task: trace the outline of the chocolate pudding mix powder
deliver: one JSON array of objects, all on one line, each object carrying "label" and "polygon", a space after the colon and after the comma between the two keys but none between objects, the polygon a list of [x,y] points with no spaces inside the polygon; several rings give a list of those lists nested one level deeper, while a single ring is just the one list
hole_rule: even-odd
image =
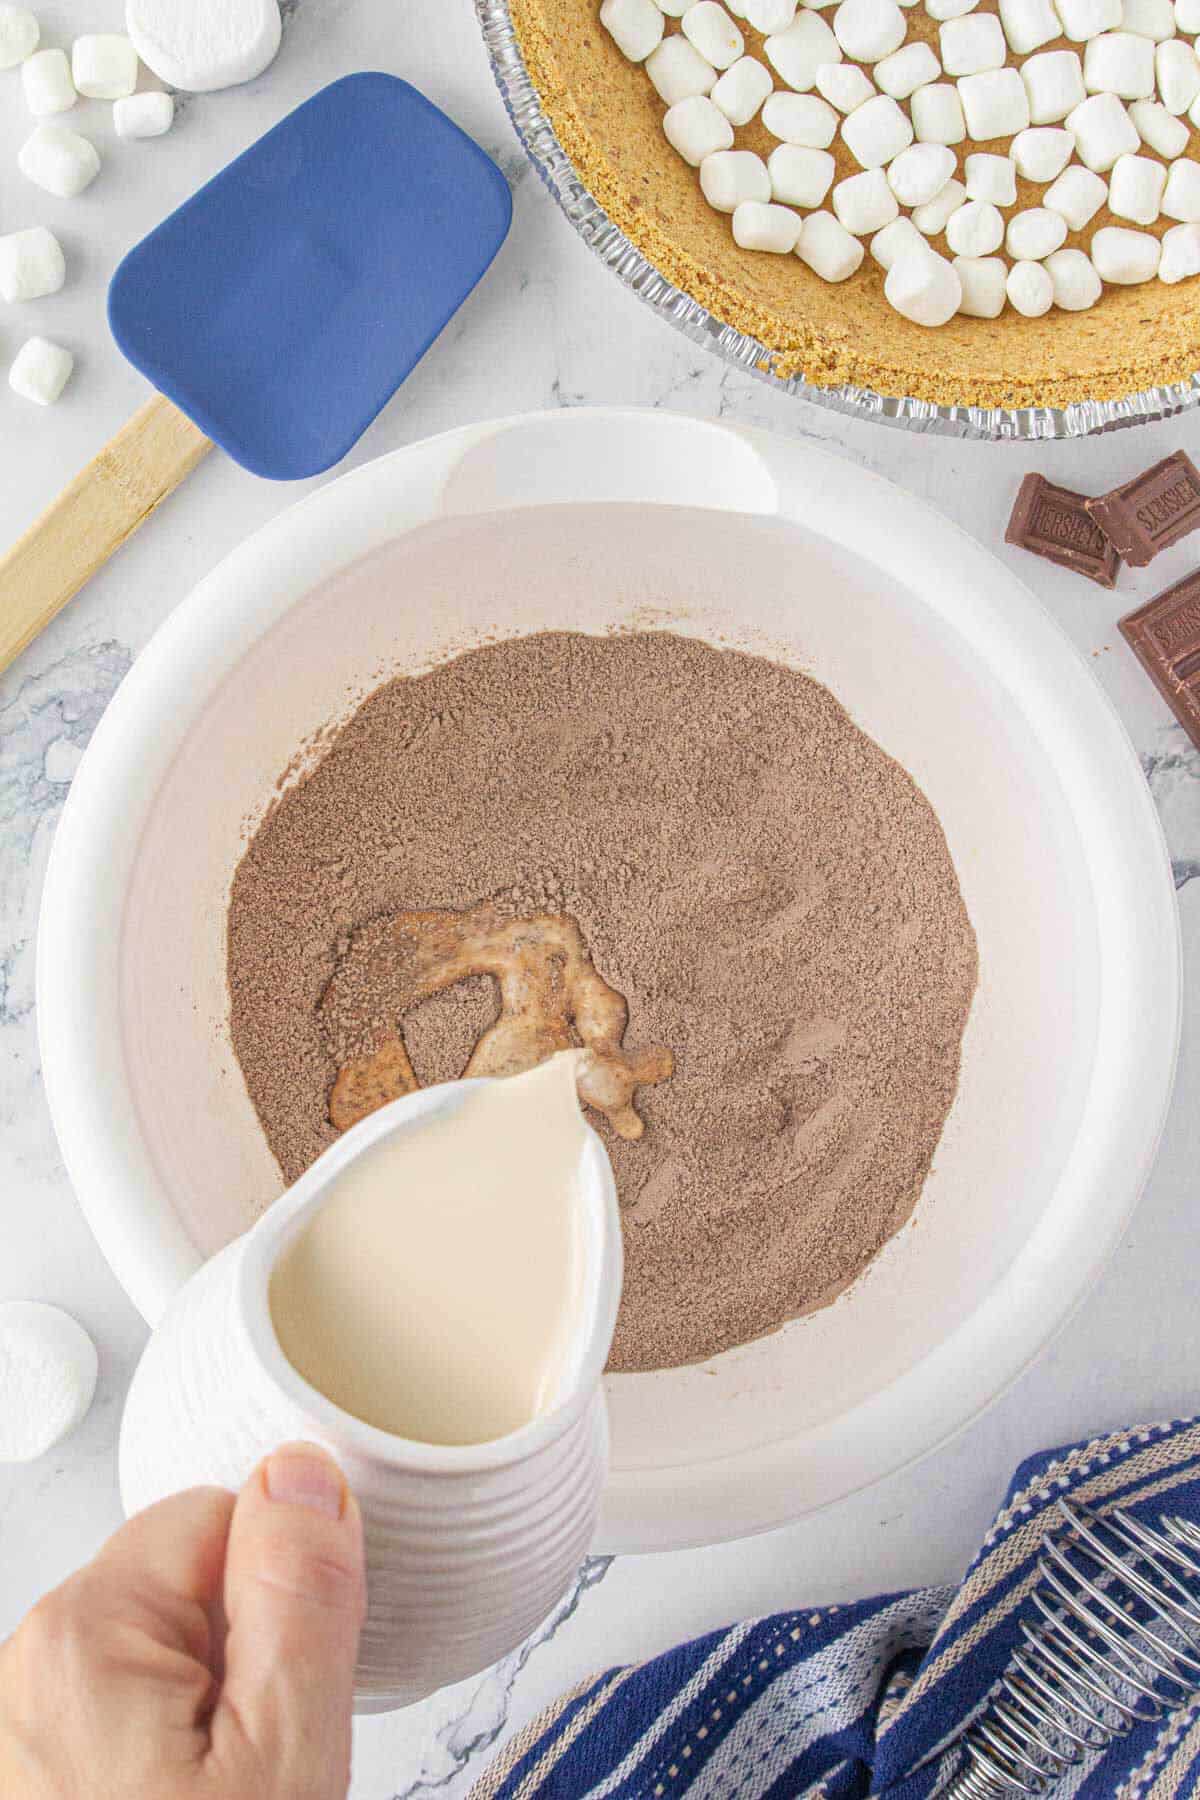
[{"label": "chocolate pudding mix powder", "polygon": [[394,679],[366,699],[310,774],[283,794],[255,835],[235,875],[227,928],[233,1044],[269,1144],[290,1183],[334,1140],[328,1097],[342,1062],[363,1050],[362,1035],[398,1027],[422,1084],[456,1078],[499,1007],[492,979],[472,976],[395,1018],[383,968],[377,992],[366,992],[356,1042],[338,1042],[319,1005],[355,931],[379,916],[410,909],[464,909],[485,901],[516,917],[565,913],[578,923],[599,974],[628,1001],[627,1048],[665,1044],[676,1058],[672,1078],[636,1094],[646,1133],[626,1142],[593,1113],[613,1163],[622,1206],[627,1273],[611,1368],[637,1371],[697,1361],[752,1338],[837,1296],[912,1213],[957,1087],[960,1045],[978,973],[975,941],[938,818],[907,773],[858,729],[824,686],[770,661],[659,632],[598,638],[554,632],[478,648],[420,677]]}]

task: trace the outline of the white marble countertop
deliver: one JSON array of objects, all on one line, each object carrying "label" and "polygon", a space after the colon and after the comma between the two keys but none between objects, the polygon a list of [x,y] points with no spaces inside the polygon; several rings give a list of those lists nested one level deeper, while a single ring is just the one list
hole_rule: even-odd
[{"label": "white marble countertop", "polygon": [[[1200,1326],[1194,1276],[1200,1117],[1200,761],[1115,632],[1116,617],[1200,561],[1192,538],[1111,593],[1001,544],[1017,481],[1031,468],[1086,491],[1101,491],[1179,445],[1200,459],[1200,415],[1078,444],[1032,448],[972,445],[859,424],[786,398],[691,346],[621,289],[575,237],[525,163],[492,85],[469,0],[380,5],[377,0],[285,0],[286,32],[278,63],[251,87],[187,100],[168,139],[121,145],[99,102],[77,112],[104,155],[102,176],[82,199],[59,203],[29,187],[14,169],[24,109],[0,90],[0,232],[43,221],[61,234],[71,267],[67,290],[48,301],[0,310],[0,365],[35,331],[63,341],[77,354],[77,374],[59,407],[42,413],[0,387],[0,542],[11,542],[147,395],[109,341],[103,321],[103,290],[118,257],[174,203],[328,78],[376,67],[410,78],[496,156],[515,187],[514,229],[491,274],[351,456],[352,463],[476,418],[557,405],[622,402],[723,417],[814,438],[923,495],[1012,563],[1069,632],[1120,711],[1142,756],[1175,859],[1190,984],[1178,1088],[1154,1178],[1106,1277],[1049,1352],[985,1418],[932,1458],[825,1514],[770,1536],[705,1550],[595,1564],[556,1621],[500,1669],[402,1714],[359,1722],[353,1800],[463,1792],[494,1743],[554,1693],[592,1669],[643,1655],[740,1615],[957,1576],[1017,1459],[1036,1448],[1120,1423],[1197,1409]],[[297,489],[258,481],[215,453],[0,681],[0,1297],[39,1297],[65,1305],[87,1325],[102,1351],[99,1400],[81,1431],[39,1464],[0,1471],[0,1637],[119,1523],[113,1453],[120,1402],[145,1330],[94,1246],[65,1180],[41,1090],[33,992],[33,941],[46,854],[78,755],[125,669],[170,608],[233,545],[297,496]],[[68,43],[80,30],[119,29],[121,0],[42,0],[44,42]]]}]

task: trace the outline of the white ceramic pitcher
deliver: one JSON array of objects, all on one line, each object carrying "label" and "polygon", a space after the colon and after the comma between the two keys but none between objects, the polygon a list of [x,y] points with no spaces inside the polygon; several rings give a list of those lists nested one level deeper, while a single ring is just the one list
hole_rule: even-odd
[{"label": "white ceramic pitcher", "polygon": [[120,1438],[120,1485],[127,1513],[195,1484],[240,1487],[259,1459],[287,1440],[308,1439],[335,1455],[361,1505],[365,1528],[369,1601],[355,1681],[359,1710],[386,1710],[482,1670],[523,1640],[565,1593],[591,1542],[608,1463],[608,1425],[601,1383],[621,1295],[622,1253],[616,1193],[608,1158],[597,1135],[589,1130],[582,1170],[585,1284],[576,1349],[555,1408],[502,1439],[475,1446],[431,1446],[396,1437],[350,1416],[311,1387],[286,1360],[274,1334],[269,1307],[269,1280],[281,1255],[328,1196],[334,1179],[355,1159],[384,1139],[436,1113],[454,1110],[478,1081],[460,1081],[417,1092],[376,1111],[345,1134],[244,1234],[207,1263],[176,1296],[148,1344],[130,1388]]}]

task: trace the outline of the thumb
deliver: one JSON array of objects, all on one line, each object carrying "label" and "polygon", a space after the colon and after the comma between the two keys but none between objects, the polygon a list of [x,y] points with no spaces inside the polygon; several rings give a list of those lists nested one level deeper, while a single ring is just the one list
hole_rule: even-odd
[{"label": "thumb", "polygon": [[365,1604],[362,1527],[358,1508],[336,1463],[312,1444],[296,1443],[279,1450],[258,1467],[236,1500],[227,1548],[224,1594],[227,1627],[224,1682],[211,1727],[212,1756],[263,1800],[279,1794],[290,1800],[343,1800],[349,1780],[353,1674]]}]

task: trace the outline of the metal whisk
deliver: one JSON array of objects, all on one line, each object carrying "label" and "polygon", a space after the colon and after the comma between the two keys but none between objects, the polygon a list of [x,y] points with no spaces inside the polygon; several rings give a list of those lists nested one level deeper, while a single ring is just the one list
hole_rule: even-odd
[{"label": "metal whisk", "polygon": [[1159,1518],[1157,1530],[1118,1510],[1100,1516],[1059,1500],[1058,1509],[1066,1529],[1047,1538],[1038,1565],[1039,1583],[1032,1596],[1039,1618],[1021,1621],[1025,1643],[1014,1653],[985,1712],[965,1733],[965,1761],[946,1791],[947,1800],[999,1800],[999,1796],[1047,1794],[1066,1769],[1125,1735],[1139,1723],[1154,1721],[1192,1701],[1200,1690],[1200,1529],[1178,1517]]}]

